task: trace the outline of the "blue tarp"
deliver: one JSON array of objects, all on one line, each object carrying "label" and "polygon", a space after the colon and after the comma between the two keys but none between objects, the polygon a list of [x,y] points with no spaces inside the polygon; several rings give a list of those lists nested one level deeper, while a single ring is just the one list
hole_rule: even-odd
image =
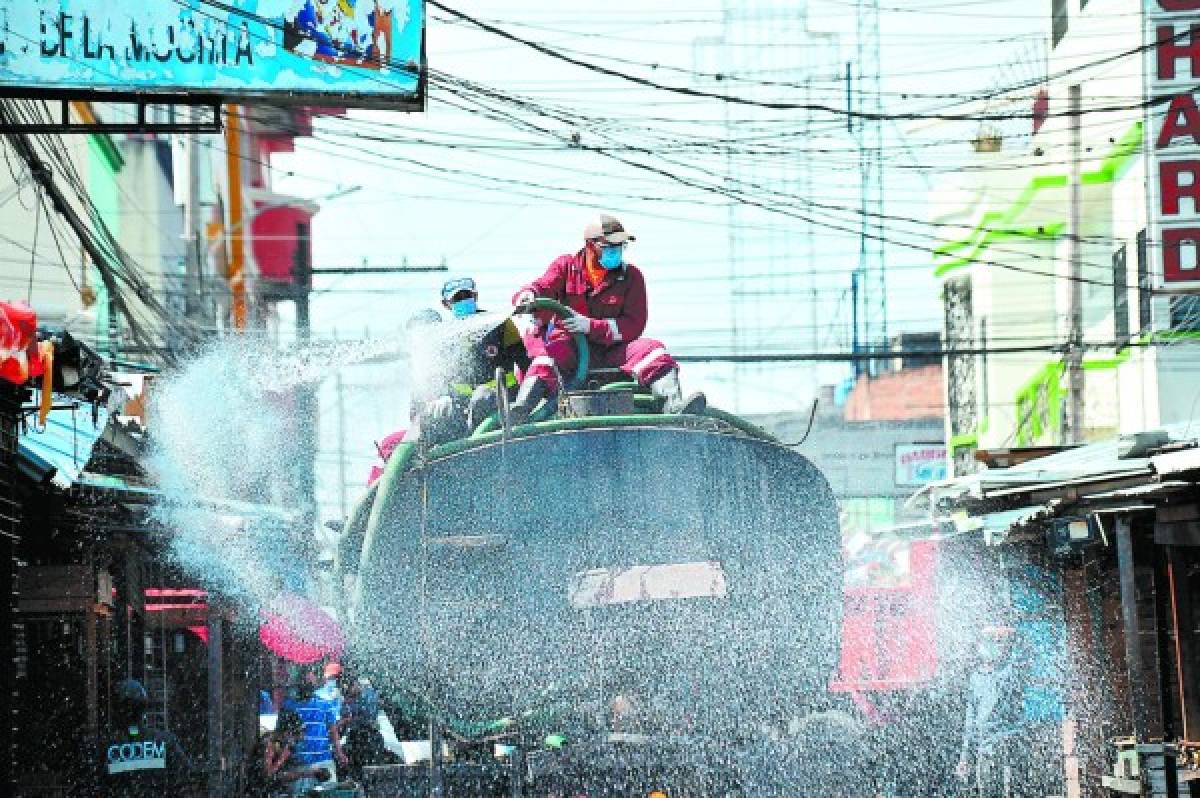
[{"label": "blue tarp", "polygon": [[35,429],[35,418],[30,418],[28,428],[21,433],[19,441],[19,464],[23,473],[36,482],[43,483],[47,481],[64,490],[71,488],[85,469],[97,442],[105,431],[109,418],[109,412],[101,406],[94,424],[92,406],[82,405],[77,407],[51,410],[44,429]]},{"label": "blue tarp", "polygon": [[1061,609],[1062,587],[1059,575],[1051,570],[1032,563],[1010,572],[1010,603],[1015,616],[1016,658],[1023,673],[1022,704],[1026,723],[1058,723],[1065,717],[1065,704],[1062,687],[1067,663],[1066,631]]}]

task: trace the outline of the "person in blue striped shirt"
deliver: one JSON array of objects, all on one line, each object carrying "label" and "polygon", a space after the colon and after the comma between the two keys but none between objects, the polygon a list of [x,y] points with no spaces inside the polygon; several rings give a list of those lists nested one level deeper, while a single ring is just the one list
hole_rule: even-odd
[{"label": "person in blue striped shirt", "polygon": [[[295,763],[302,767],[322,768],[328,772],[330,781],[336,781],[336,764],[346,764],[346,755],[342,752],[337,727],[341,706],[340,699],[326,697],[318,692],[319,683],[318,670],[309,666],[303,672],[296,699],[287,701],[284,707],[297,712],[303,724],[303,734],[293,756]],[[293,795],[302,795],[320,782],[315,779],[298,779],[293,785]]]}]

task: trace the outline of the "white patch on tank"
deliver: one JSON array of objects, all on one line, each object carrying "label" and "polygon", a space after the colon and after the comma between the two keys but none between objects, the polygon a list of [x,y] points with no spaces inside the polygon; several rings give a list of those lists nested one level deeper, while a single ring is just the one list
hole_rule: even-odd
[{"label": "white patch on tank", "polygon": [[701,562],[592,569],[574,574],[568,587],[568,600],[573,607],[580,609],[635,602],[673,600],[695,598],[727,598],[727,579],[721,563],[714,561]]}]

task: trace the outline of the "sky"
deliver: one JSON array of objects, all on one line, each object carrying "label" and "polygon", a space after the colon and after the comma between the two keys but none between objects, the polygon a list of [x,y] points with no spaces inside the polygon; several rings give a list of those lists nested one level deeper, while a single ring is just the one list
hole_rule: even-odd
[{"label": "sky", "polygon": [[[346,119],[319,120],[315,137],[298,141],[295,154],[275,156],[274,189],[308,199],[344,195],[324,202],[312,228],[315,266],[447,266],[450,274],[317,277],[313,305],[314,334],[323,337],[396,336],[411,313],[435,303],[446,275],[475,276],[485,308],[504,309],[516,288],[540,274],[555,256],[578,249],[584,224],[601,210],[615,214],[638,239],[627,255],[647,275],[651,314],[648,332],[677,353],[848,352],[851,347],[851,274],[860,262],[860,131],[846,129],[846,63],[851,63],[851,92],[871,111],[877,74],[881,110],[888,114],[963,107],[959,97],[1034,77],[1043,65],[1049,6],[1037,0],[881,2],[878,63],[858,59],[856,1],[611,0],[602,6],[535,0],[463,0],[451,6],[480,21],[581,61],[672,87],[735,95],[748,101],[820,104],[832,111],[771,110],[654,88],[566,63],[429,7],[427,48],[432,83],[427,111],[420,113],[352,111]],[[884,237],[904,244],[884,246],[886,293],[870,285],[863,306],[873,332],[881,332],[885,296],[888,332],[941,330],[941,310],[927,250],[938,242],[923,222],[939,201],[935,186],[970,155],[971,124],[888,121],[881,125]],[[851,374],[845,364],[746,366],[689,362],[682,370],[686,390],[704,389],[715,404],[742,413],[805,412],[820,384],[841,382]],[[402,363],[347,371],[340,388],[350,421],[322,424],[326,450],[338,435],[350,441],[352,483],[370,462],[370,445],[407,418]],[[326,385],[322,407],[336,406],[336,388]]]}]

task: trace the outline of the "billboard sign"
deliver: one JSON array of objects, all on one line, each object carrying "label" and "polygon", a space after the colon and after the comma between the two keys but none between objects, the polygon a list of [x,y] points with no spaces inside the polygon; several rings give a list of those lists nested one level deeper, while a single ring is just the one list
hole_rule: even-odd
[{"label": "billboard sign", "polygon": [[896,486],[915,487],[947,479],[947,447],[942,444],[928,443],[930,444],[897,444],[895,448],[895,482]]},{"label": "billboard sign", "polygon": [[1147,102],[1145,143],[1148,199],[1148,253],[1152,259],[1152,274],[1158,275],[1164,288],[1200,288],[1200,112],[1194,90],[1200,77],[1200,0],[1144,0],[1144,89]]},{"label": "billboard sign", "polygon": [[231,102],[256,101],[413,109],[424,105],[423,58],[425,15],[423,0],[0,0],[0,92],[136,92],[217,96]]}]

